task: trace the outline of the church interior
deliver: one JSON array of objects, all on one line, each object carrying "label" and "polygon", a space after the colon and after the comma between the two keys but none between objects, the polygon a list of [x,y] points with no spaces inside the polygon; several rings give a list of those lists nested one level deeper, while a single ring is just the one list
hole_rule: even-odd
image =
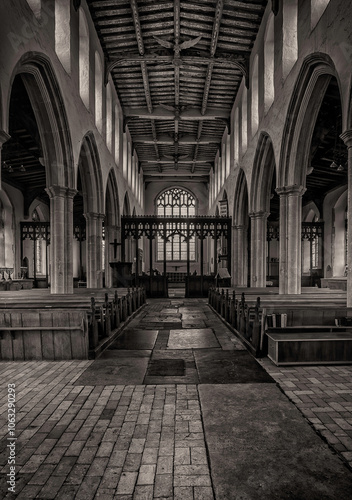
[{"label": "church interior", "polygon": [[352,234],[349,225],[352,218],[352,2],[341,0],[3,0],[0,5],[0,275],[1,470],[0,497],[24,499],[217,500],[281,500],[350,499],[352,484]]}]

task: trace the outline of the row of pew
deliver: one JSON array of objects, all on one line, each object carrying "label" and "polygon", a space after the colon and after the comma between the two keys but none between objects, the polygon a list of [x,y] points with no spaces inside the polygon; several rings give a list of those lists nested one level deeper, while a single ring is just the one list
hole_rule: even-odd
[{"label": "row of pew", "polygon": [[301,299],[296,301],[290,296],[285,297],[281,296],[279,301],[275,296],[262,298],[251,295],[248,300],[244,292],[237,295],[235,290],[211,288],[209,292],[209,304],[237,334],[250,352],[257,357],[268,356],[275,365],[310,364],[352,364],[352,319],[349,315],[345,304],[326,303],[326,295],[319,304],[319,297],[315,297],[311,303],[304,304]]},{"label": "row of pew", "polygon": [[0,360],[16,361],[35,360],[53,360],[88,359],[96,357],[113,339],[116,334],[123,325],[146,301],[145,289],[141,286],[128,290],[120,296],[116,289],[112,296],[107,293],[103,296],[64,296],[59,299],[51,297],[39,303],[40,297],[32,300],[28,300],[24,308],[20,301],[16,304],[3,304],[0,308]]}]

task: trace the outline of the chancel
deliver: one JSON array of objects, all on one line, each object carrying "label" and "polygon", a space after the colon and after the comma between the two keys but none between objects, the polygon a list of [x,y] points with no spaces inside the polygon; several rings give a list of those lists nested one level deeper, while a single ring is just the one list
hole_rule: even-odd
[{"label": "chancel", "polygon": [[[3,430],[1,499],[10,497],[5,475],[11,472],[17,498],[60,499],[72,498],[209,500],[254,499],[351,499],[352,483],[352,204],[352,3],[346,0],[3,0],[0,5],[0,367],[5,404],[7,387],[16,392],[15,419],[5,405],[1,410],[9,419]],[[7,439],[16,437],[16,470],[9,469]]]}]

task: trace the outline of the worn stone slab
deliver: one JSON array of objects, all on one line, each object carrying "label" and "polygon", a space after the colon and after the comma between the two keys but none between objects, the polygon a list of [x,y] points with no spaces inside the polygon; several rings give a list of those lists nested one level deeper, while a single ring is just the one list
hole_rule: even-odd
[{"label": "worn stone slab", "polygon": [[150,350],[154,347],[158,334],[158,330],[147,330],[135,329],[133,330],[129,330],[120,335],[117,339],[109,348],[111,350],[115,349],[136,350]]},{"label": "worn stone slab", "polygon": [[315,500],[347,500],[351,499],[352,483],[352,475],[339,459],[317,435],[301,414],[288,400],[275,385],[271,384],[218,385],[215,392],[212,385],[200,385],[199,389],[205,433],[209,453],[213,485],[216,500],[234,500],[239,498],[257,500],[304,499]]},{"label": "worn stone slab", "polygon": [[254,358],[246,351],[197,350],[194,352],[200,383],[207,384],[251,383],[258,382],[273,383],[274,381]]},{"label": "worn stone slab", "polygon": [[[142,384],[146,372],[151,351],[125,351],[114,350],[110,351],[106,351],[101,358],[95,360],[94,364],[85,371],[76,381],[74,385],[113,385],[136,384]],[[137,352],[139,356],[135,354]]]},{"label": "worn stone slab", "polygon": [[208,328],[202,329],[180,329],[170,330],[170,333],[167,348],[170,349],[204,349],[219,348],[220,346],[216,338],[212,329]]}]

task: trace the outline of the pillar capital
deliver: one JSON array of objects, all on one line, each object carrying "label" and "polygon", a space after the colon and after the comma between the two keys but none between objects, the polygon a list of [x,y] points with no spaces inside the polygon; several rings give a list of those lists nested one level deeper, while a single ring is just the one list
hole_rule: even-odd
[{"label": "pillar capital", "polygon": [[340,137],[344,142],[347,147],[350,148],[352,147],[352,129],[351,129],[344,132],[340,135]]},{"label": "pillar capital", "polygon": [[276,188],[276,191],[279,196],[292,196],[296,195],[301,196],[305,193],[306,189],[306,188],[300,185],[296,185],[284,186]]},{"label": "pillar capital", "polygon": [[102,220],[105,218],[105,214],[103,214],[95,212],[88,212],[84,213],[84,218],[85,216],[86,220]]},{"label": "pillar capital", "polygon": [[263,211],[259,211],[257,212],[251,212],[249,213],[249,217],[252,219],[265,219],[271,214],[268,212]]},{"label": "pillar capital", "polygon": [[45,189],[48,194],[50,199],[57,197],[68,198],[72,198],[76,195],[78,191],[75,189],[64,186],[53,185]]}]

